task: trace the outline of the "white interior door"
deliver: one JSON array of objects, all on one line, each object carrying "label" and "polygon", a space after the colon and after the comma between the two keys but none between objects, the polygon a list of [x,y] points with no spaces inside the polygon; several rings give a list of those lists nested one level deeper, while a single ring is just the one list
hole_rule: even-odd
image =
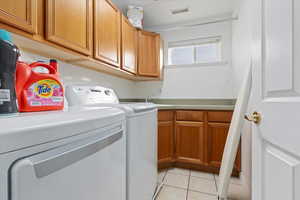
[{"label": "white interior door", "polygon": [[300,131],[299,127],[300,123],[300,0],[254,0],[253,17],[255,18],[254,25],[253,77],[253,88],[255,99],[256,110],[261,114],[262,118],[261,122],[257,125],[253,124],[253,200],[300,200]]}]

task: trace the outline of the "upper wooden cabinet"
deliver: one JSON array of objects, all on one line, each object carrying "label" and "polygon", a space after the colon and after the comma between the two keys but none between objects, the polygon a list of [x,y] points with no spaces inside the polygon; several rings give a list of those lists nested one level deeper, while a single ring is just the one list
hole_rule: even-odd
[{"label": "upper wooden cabinet", "polygon": [[49,57],[54,57],[58,59],[69,63],[134,81],[155,80],[161,78],[162,58],[162,45],[159,34],[152,33],[144,31],[139,31],[131,25],[127,19],[123,16],[118,8],[109,0],[0,0],[0,28],[5,29],[15,34],[14,41],[20,48]]},{"label": "upper wooden cabinet", "polygon": [[94,38],[95,58],[107,63],[116,67],[121,67],[121,14],[118,8],[109,0],[95,0],[94,13]]},{"label": "upper wooden cabinet", "polygon": [[160,75],[161,57],[160,58],[161,50],[161,42],[160,35],[155,33],[148,32],[140,30],[139,33],[139,44],[138,48],[139,53],[138,58],[138,74],[142,76],[157,77],[161,76]]},{"label": "upper wooden cabinet", "polygon": [[0,21],[15,27],[22,30],[33,34],[37,33],[38,27],[37,28],[38,2],[40,0],[1,0],[0,3]]},{"label": "upper wooden cabinet", "polygon": [[130,24],[126,17],[122,16],[122,69],[131,73],[136,74],[137,70],[137,57],[138,51],[137,53],[138,46],[137,33],[138,35],[137,29]]},{"label": "upper wooden cabinet", "polygon": [[92,53],[93,25],[92,25],[93,0],[47,0],[47,5],[46,14],[47,18],[46,31],[46,39],[50,41],[71,49],[82,53],[87,55],[91,55]]}]

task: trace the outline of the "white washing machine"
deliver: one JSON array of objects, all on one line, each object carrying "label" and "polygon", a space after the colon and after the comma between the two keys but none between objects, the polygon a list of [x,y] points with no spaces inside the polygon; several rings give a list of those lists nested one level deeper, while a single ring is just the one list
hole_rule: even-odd
[{"label": "white washing machine", "polygon": [[9,117],[0,115],[0,200],[96,200],[126,200],[126,154],[125,115],[122,110],[114,108],[98,108],[72,109],[68,111],[60,111],[24,114]]},{"label": "white washing machine", "polygon": [[66,87],[66,97],[70,106],[80,107],[81,106],[111,106],[120,108],[125,111],[126,115],[127,135],[127,200],[151,200],[155,193],[157,186],[157,178],[158,174],[157,169],[157,108],[155,104],[145,103],[120,104],[117,96],[113,90],[111,89],[98,86],[76,85],[70,85]]}]

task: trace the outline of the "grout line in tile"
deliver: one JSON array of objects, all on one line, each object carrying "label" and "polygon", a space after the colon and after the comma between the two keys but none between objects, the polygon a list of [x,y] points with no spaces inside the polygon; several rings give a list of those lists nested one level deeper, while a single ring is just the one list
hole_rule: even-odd
[{"label": "grout line in tile", "polygon": [[164,173],[162,180],[162,183],[164,183],[165,178],[167,174],[167,171],[169,170],[163,170],[159,172],[163,173],[162,172]]},{"label": "grout line in tile", "polygon": [[157,194],[158,195],[156,195],[154,200],[157,200],[160,194],[161,193],[164,186],[163,182],[162,184],[161,182],[161,186]]},{"label": "grout line in tile", "polygon": [[180,189],[185,190],[187,190],[187,188],[175,186],[166,184],[165,182],[163,185],[166,186]]},{"label": "grout line in tile", "polygon": [[217,192],[218,190],[218,188],[216,176],[214,174],[214,179],[216,190]]},{"label": "grout line in tile", "polygon": [[189,175],[178,174],[170,173],[169,174],[173,175],[177,175],[182,176],[189,177]]},{"label": "grout line in tile", "polygon": [[208,180],[215,180],[214,176],[213,179],[204,177],[199,177],[190,175],[192,176],[190,177],[197,178]]},{"label": "grout line in tile", "polygon": [[186,200],[188,200],[188,194],[190,183],[191,174],[191,170],[190,169],[189,174],[188,183],[186,195]]},{"label": "grout line in tile", "polygon": [[213,182],[215,183],[215,179],[209,179],[201,177],[199,177],[191,176],[191,177],[196,179],[200,179]]},{"label": "grout line in tile", "polygon": [[204,194],[217,197],[217,194],[208,193],[206,192],[202,192],[195,190],[190,189],[187,191],[190,191]]},{"label": "grout line in tile", "polygon": [[163,183],[164,183],[166,175],[167,175],[167,170],[166,170],[163,177],[162,182]]},{"label": "grout line in tile", "polygon": [[183,190],[185,190],[187,189],[175,186],[164,184],[162,185],[165,186],[170,187]]},{"label": "grout line in tile", "polygon": [[167,173],[167,174],[180,175],[185,176],[189,176],[190,174],[189,172],[189,175],[184,174],[180,173],[168,172]]},{"label": "grout line in tile", "polygon": [[170,172],[167,172],[167,174],[175,175],[186,176],[190,176],[190,172],[189,174],[183,174]]}]

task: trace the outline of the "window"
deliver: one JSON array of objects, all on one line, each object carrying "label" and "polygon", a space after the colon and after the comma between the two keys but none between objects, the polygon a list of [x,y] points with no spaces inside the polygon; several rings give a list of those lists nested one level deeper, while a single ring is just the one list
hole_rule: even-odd
[{"label": "window", "polygon": [[168,57],[168,64],[171,65],[184,65],[204,63],[220,62],[222,60],[221,57],[221,40],[218,36],[218,38],[211,38],[199,39],[186,41],[174,42],[169,42]]}]

